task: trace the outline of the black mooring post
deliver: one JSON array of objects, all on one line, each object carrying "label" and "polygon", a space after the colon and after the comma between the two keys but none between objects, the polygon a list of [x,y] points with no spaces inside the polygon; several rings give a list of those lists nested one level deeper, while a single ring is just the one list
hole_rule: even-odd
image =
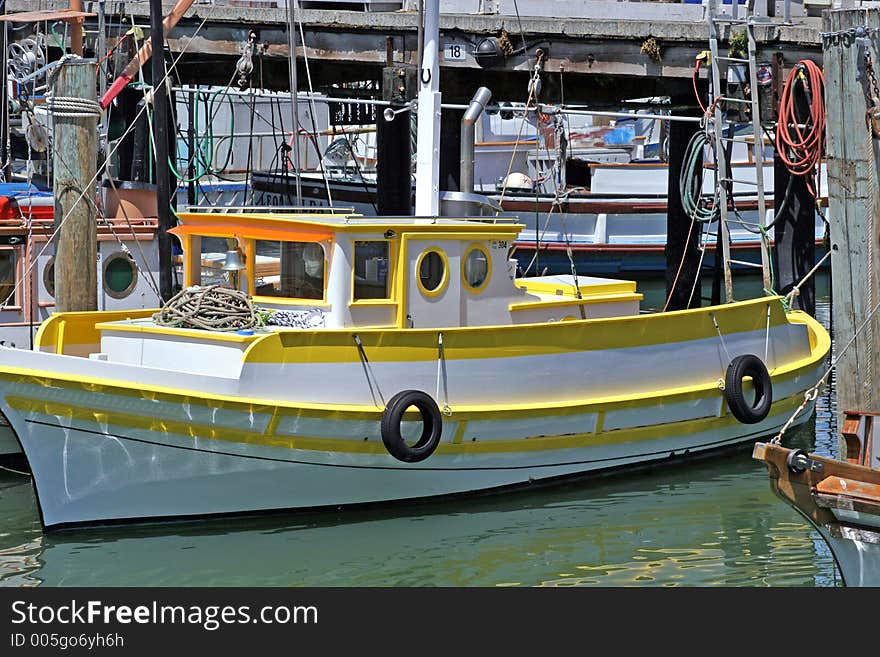
[{"label": "black mooring post", "polygon": [[440,191],[460,191],[461,149],[461,124],[464,114],[463,110],[444,109],[441,115],[440,162]]},{"label": "black mooring post", "polygon": [[[815,201],[807,186],[807,179],[802,176],[792,176],[777,154],[774,157],[774,207],[783,210],[776,213],[773,231],[775,246],[773,253],[776,277],[775,286],[777,292],[784,295],[789,293],[815,265]],[[810,278],[801,285],[793,304],[811,315],[815,315],[815,291],[814,276]]]},{"label": "black mooring post", "polygon": [[187,190],[187,203],[192,206],[196,205],[196,194],[195,183],[196,161],[195,153],[196,143],[195,125],[197,107],[196,102],[196,93],[188,94],[187,104],[188,112],[188,120],[187,139],[188,149]]},{"label": "black mooring post", "polygon": [[157,189],[159,267],[159,281],[160,291],[163,301],[169,300],[173,295],[172,262],[172,242],[168,230],[175,226],[171,212],[171,185],[169,165],[169,135],[168,131],[169,115],[168,99],[164,68],[164,36],[162,22],[163,18],[161,0],[150,0],[151,37],[152,49],[153,114],[154,143],[156,151],[156,161],[155,174]]},{"label": "black mooring post", "polygon": [[[377,118],[377,210],[380,215],[412,215],[412,210],[411,117],[412,111],[402,111],[388,116],[393,120],[387,121],[381,112]],[[417,87],[416,68],[400,64],[383,68],[382,89],[382,99],[398,104],[409,102],[414,98]],[[391,108],[393,112],[403,108],[399,105]]]},{"label": "black mooring post", "polygon": [[[701,225],[697,222],[692,222],[692,218],[683,207],[680,191],[679,182],[688,143],[692,136],[701,129],[699,123],[693,122],[670,121],[668,129],[669,146],[668,151],[667,216],[667,243],[665,248],[666,266],[666,295],[669,300],[666,310],[677,310],[701,306],[701,295],[699,242]],[[673,98],[672,105],[689,102],[691,99]],[[702,168],[702,158],[698,166]]]}]

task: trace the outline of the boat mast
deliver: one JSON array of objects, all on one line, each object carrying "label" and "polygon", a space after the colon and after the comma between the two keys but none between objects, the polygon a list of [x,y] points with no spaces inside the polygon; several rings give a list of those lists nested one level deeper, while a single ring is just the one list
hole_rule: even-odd
[{"label": "boat mast", "polygon": [[296,207],[303,207],[300,174],[301,167],[299,143],[298,100],[297,88],[298,86],[297,75],[296,48],[295,13],[294,0],[287,0],[288,10],[287,18],[288,22],[289,66],[290,99],[292,115],[293,155],[294,172],[296,195]]},{"label": "boat mast", "polygon": [[417,134],[416,198],[415,216],[437,216],[439,212],[439,159],[441,96],[439,84],[439,0],[426,0],[425,8],[424,44],[419,79]]}]

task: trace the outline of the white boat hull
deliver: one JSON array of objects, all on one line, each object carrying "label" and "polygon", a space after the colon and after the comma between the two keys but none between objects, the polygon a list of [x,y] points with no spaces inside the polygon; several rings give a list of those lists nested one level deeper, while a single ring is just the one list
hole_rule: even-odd
[{"label": "white boat hull", "polygon": [[828,544],[836,560],[845,585],[849,587],[880,587],[880,531],[873,531],[842,526],[835,526],[831,528],[822,526],[817,529]]},{"label": "white boat hull", "polygon": [[[564,449],[459,455],[438,453],[423,463],[405,465],[386,454],[360,454],[257,445],[116,425],[96,420],[72,419],[35,411],[21,413],[16,424],[35,479],[43,523],[47,528],[75,524],[312,508],[416,499],[528,484],[538,481],[666,460],[672,457],[723,448],[751,441],[776,431],[790,416],[788,411],[774,413],[759,424],[748,426],[729,422],[697,432],[669,430],[669,435],[645,441],[634,432],[629,442],[623,435],[612,443]],[[378,425],[367,442],[379,442]]]}]

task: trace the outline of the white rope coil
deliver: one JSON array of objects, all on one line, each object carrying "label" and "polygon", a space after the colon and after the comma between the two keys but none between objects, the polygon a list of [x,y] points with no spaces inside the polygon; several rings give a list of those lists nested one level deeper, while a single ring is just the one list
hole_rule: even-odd
[{"label": "white rope coil", "polygon": [[158,325],[163,326],[187,328],[226,332],[252,328],[260,325],[261,321],[246,293],[219,285],[213,285],[206,287],[193,286],[184,289],[166,303],[161,310],[153,315],[154,322]]},{"label": "white rope coil", "polygon": [[90,117],[99,118],[102,112],[100,104],[96,100],[82,98],[61,96],[49,96],[47,106],[50,112],[57,117],[61,116],[65,117],[84,118]]}]

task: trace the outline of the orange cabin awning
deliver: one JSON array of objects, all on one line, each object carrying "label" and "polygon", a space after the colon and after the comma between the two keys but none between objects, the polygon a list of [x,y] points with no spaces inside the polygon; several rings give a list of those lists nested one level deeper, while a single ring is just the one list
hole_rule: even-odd
[{"label": "orange cabin awning", "polygon": [[293,242],[320,242],[332,238],[333,232],[317,227],[313,228],[305,226],[288,227],[271,227],[232,223],[206,224],[183,224],[167,231],[179,237],[194,235],[218,237],[236,237],[254,239]]}]

